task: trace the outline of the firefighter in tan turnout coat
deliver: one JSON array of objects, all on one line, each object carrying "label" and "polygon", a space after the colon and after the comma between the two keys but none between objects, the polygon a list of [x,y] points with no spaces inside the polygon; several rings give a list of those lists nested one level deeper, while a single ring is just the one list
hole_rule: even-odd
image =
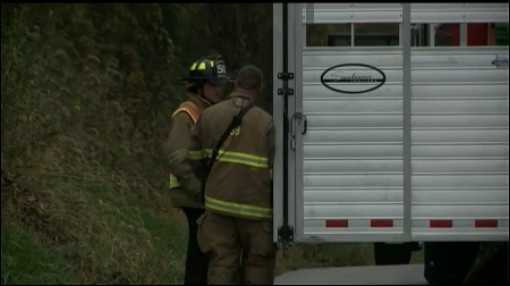
[{"label": "firefighter in tan turnout coat", "polygon": [[218,102],[224,98],[222,87],[228,79],[224,62],[220,56],[202,58],[194,62],[189,69],[189,76],[184,80],[188,83],[187,92],[187,99],[173,112],[169,136],[164,145],[171,171],[169,182],[170,195],[174,206],[181,209],[187,218],[189,237],[188,243],[184,284],[205,284],[207,277],[207,257],[201,252],[197,242],[197,220],[203,213],[203,197],[201,191],[201,182],[194,176],[190,166],[183,163],[187,156],[190,145],[192,130],[200,117],[204,109]]},{"label": "firefighter in tan turnout coat", "polygon": [[[235,86],[230,98],[205,110],[199,120],[193,133],[190,159],[200,163],[196,169],[206,168],[217,149],[216,156],[210,168],[205,186],[205,213],[199,220],[198,240],[200,248],[209,258],[208,284],[272,284],[274,275],[275,247],[272,241],[272,202],[271,173],[273,150],[273,128],[271,116],[259,107],[254,106],[255,97],[261,93],[263,77],[259,68],[249,65],[242,67],[235,81]],[[235,128],[230,126],[236,116],[241,118],[240,125]],[[216,148],[223,134],[225,139],[222,145]],[[232,131],[225,133],[229,126]]]}]

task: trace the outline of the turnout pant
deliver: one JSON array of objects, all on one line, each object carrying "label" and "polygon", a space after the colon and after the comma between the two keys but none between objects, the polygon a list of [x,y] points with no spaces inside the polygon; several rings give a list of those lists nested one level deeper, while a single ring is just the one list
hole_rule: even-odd
[{"label": "turnout pant", "polygon": [[207,270],[208,264],[207,257],[200,249],[197,240],[197,231],[198,227],[197,220],[203,214],[204,210],[196,208],[182,208],[188,222],[188,240],[187,253],[185,265],[185,270],[184,285],[204,285],[207,281]]},{"label": "turnout pant", "polygon": [[272,239],[272,222],[267,220],[253,220],[231,217],[206,211],[203,217],[199,220],[198,241],[203,252],[209,257],[208,284],[273,284],[274,275],[275,255],[276,249]]}]

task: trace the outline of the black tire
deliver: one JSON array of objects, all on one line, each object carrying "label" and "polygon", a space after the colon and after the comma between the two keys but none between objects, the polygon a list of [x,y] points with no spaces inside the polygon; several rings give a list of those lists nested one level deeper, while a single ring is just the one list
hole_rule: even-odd
[{"label": "black tire", "polygon": [[481,244],[478,258],[467,275],[464,281],[464,285],[509,285],[509,242],[486,242]]},{"label": "black tire", "polygon": [[480,246],[480,242],[456,242],[424,242],[425,258],[425,277],[431,285],[458,285],[462,284],[468,272],[476,260]]}]

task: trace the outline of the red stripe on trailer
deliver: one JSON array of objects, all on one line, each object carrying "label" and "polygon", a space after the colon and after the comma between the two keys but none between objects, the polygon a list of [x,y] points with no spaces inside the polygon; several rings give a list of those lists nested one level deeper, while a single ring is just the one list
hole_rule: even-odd
[{"label": "red stripe on trailer", "polygon": [[370,222],[370,226],[373,227],[393,227],[393,220],[389,219],[372,219]]},{"label": "red stripe on trailer", "polygon": [[346,219],[334,219],[330,220],[326,220],[326,227],[348,227],[348,220]]},{"label": "red stripe on trailer", "polygon": [[430,220],[430,227],[433,228],[451,228],[452,226],[452,220],[443,220],[440,219],[436,220]]},{"label": "red stripe on trailer", "polygon": [[481,227],[479,228],[488,227],[494,228],[498,226],[498,221],[494,219],[478,219],[476,220],[475,221],[475,227]]}]

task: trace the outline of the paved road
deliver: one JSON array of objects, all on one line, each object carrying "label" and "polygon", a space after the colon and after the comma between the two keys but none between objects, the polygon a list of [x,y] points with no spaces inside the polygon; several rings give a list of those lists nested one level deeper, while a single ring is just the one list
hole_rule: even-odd
[{"label": "paved road", "polygon": [[409,265],[394,265],[372,266],[339,267],[303,269],[285,273],[275,278],[274,284],[309,285],[389,285],[426,285],[428,284],[424,276],[424,264],[411,264]]}]

